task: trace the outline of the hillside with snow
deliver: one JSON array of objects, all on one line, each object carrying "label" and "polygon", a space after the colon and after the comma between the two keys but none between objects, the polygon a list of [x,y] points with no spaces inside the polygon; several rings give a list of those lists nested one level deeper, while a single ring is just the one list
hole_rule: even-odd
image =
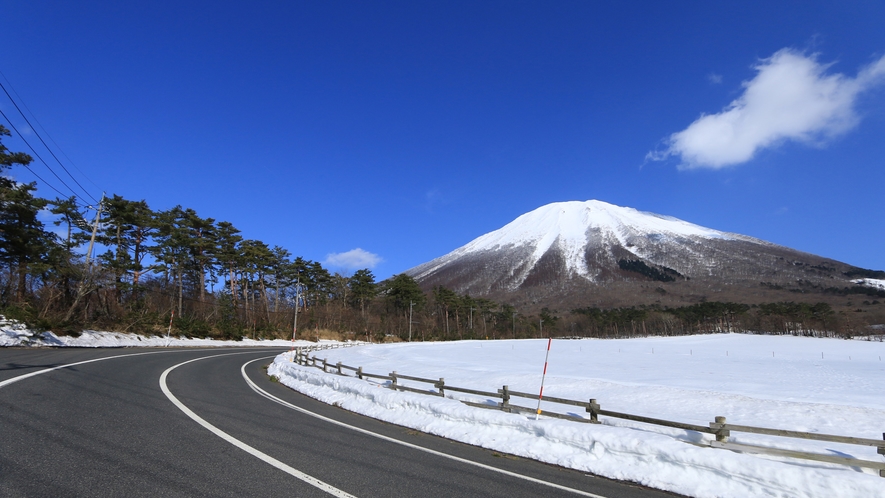
[{"label": "hillside with snow", "polygon": [[610,296],[587,303],[610,306],[661,303],[680,304],[709,300],[737,300],[738,294],[751,294],[758,300],[776,301],[801,286],[813,292],[855,285],[845,275],[853,266],[742,235],[715,230],[670,217],[619,206],[596,200],[552,203],[520,216],[500,229],[488,233],[445,255],[406,271],[427,289],[440,285],[475,296],[487,296],[511,302],[518,300],[548,303],[579,302],[575,295],[591,293],[603,287]]}]

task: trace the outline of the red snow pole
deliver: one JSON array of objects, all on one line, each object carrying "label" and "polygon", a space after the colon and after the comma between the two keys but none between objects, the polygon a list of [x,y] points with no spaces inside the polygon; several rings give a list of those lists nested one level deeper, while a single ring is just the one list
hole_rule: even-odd
[{"label": "red snow pole", "polygon": [[544,381],[546,376],[547,364],[548,366],[549,353],[552,341],[552,338],[548,338],[548,343],[547,350],[545,358],[545,362],[542,376],[542,380],[539,394],[538,403],[536,414],[536,419],[537,421],[542,411],[540,407],[543,395],[543,391]]}]

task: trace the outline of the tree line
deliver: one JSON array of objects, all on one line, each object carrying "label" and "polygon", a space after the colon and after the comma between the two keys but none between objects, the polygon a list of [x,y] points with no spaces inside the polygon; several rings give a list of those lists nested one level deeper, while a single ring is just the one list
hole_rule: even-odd
[{"label": "tree line", "polygon": [[[194,209],[178,206],[165,210],[153,210],[145,200],[130,200],[116,194],[102,201],[95,219],[87,219],[86,211],[76,197],[45,199],[35,196],[36,183],[18,183],[5,175],[0,176],[0,313],[43,329],[70,334],[89,328],[132,332],[157,333],[168,330],[188,335],[230,338],[257,337],[314,337],[323,332],[348,333],[356,338],[381,339],[391,336],[406,337],[413,328],[417,337],[441,339],[477,337],[481,334],[498,334],[502,317],[510,317],[510,308],[490,301],[462,296],[443,288],[437,289],[430,300],[411,277],[401,274],[379,283],[369,269],[361,269],[350,275],[329,272],[321,263],[292,255],[288,249],[245,237],[232,223],[199,215]],[[26,153],[8,151],[1,141],[10,132],[0,125],[0,173],[32,162]],[[52,230],[41,219],[40,212],[46,210],[52,213],[59,229]],[[104,252],[91,257],[91,247],[102,247]],[[297,312],[299,328],[295,330]]]},{"label": "tree line", "polygon": [[[403,273],[378,283],[370,269],[361,269],[350,275],[329,272],[321,263],[295,256],[285,248],[246,237],[230,223],[200,216],[192,209],[178,206],[165,210],[153,210],[145,200],[134,201],[115,195],[103,200],[95,219],[87,219],[86,211],[76,198],[43,199],[35,195],[36,183],[18,183],[2,173],[31,162],[29,154],[9,151],[1,142],[10,132],[0,124],[0,314],[55,333],[74,334],[85,329],[146,333],[172,332],[192,336],[226,338],[316,338],[331,335],[336,338],[374,340],[442,340],[560,336],[615,337],[731,331],[761,331],[806,334],[839,329],[839,318],[827,304],[776,303],[753,307],[732,303],[703,303],[679,308],[641,307],[610,309],[581,308],[562,314],[544,307],[539,312],[523,313],[509,304],[459,293],[441,286],[425,292],[414,279]],[[41,210],[54,213],[57,230],[50,230],[41,219]],[[88,257],[92,246],[103,248],[103,253]],[[648,271],[634,264],[630,270]]]}]

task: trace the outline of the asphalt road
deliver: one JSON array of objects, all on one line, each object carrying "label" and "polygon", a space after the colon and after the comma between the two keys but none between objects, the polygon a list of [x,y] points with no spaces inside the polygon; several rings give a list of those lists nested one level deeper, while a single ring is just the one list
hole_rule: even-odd
[{"label": "asphalt road", "polygon": [[[496,496],[510,498],[543,496],[662,497],[674,495],[458,443],[370,419],[312,400],[268,379],[263,369],[280,350],[238,349],[32,349],[0,348],[0,496],[260,496],[455,497]],[[80,361],[84,363],[9,382],[21,376]],[[250,387],[243,373],[268,397]],[[293,406],[320,415],[324,419],[296,410]]]}]

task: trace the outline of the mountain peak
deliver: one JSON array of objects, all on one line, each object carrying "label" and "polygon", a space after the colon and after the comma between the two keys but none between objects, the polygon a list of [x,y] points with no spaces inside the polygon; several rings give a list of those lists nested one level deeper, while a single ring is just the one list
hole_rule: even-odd
[{"label": "mountain peak", "polygon": [[442,285],[458,292],[479,295],[508,296],[515,292],[533,296],[533,300],[555,295],[568,300],[577,299],[579,289],[622,289],[623,300],[636,299],[637,285],[645,292],[657,292],[642,299],[652,302],[670,291],[660,287],[665,281],[673,289],[681,288],[685,296],[698,295],[737,284],[742,288],[758,288],[761,281],[776,286],[807,282],[822,286],[832,284],[843,264],[742,235],[715,230],[674,218],[595,200],[551,203],[524,214],[499,229],[481,236],[448,254],[406,271],[426,287]]},{"label": "mountain peak", "polygon": [[711,238],[732,238],[733,235],[692,224],[675,218],[637,210],[633,208],[619,206],[597,200],[559,202],[548,204],[523,215],[501,228],[478,238],[464,246],[465,249],[482,250],[531,242],[539,242],[539,248],[547,249],[558,239],[563,243],[584,245],[592,236],[594,230],[605,230],[614,232],[622,236],[644,234],[665,234],[677,236],[697,236]]},{"label": "mountain peak", "polygon": [[[452,261],[466,256],[492,252],[499,253],[515,250],[524,253],[530,253],[521,266],[532,267],[551,250],[559,251],[563,257],[566,273],[579,275],[592,280],[594,276],[586,261],[586,249],[615,244],[629,249],[639,248],[638,240],[643,238],[657,240],[691,238],[726,239],[747,238],[695,225],[675,218],[641,211],[596,200],[559,202],[548,204],[520,216],[500,229],[481,236],[447,255],[408,271],[419,279]],[[520,285],[523,279],[517,278],[514,284]]]}]

